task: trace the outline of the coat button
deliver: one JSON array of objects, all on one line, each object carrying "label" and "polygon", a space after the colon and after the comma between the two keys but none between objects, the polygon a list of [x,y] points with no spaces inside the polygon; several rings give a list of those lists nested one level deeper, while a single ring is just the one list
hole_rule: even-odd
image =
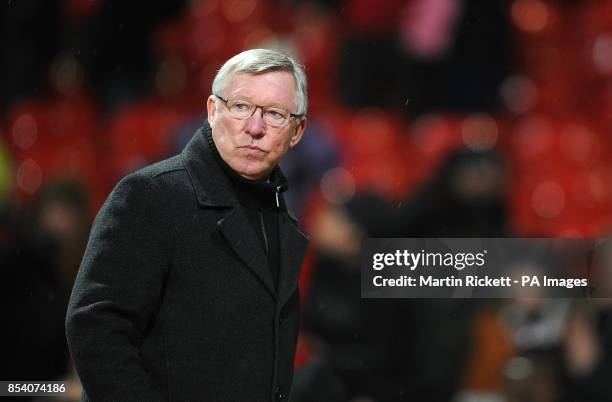
[{"label": "coat button", "polygon": [[276,387],[275,390],[274,395],[275,393],[275,400],[278,401],[282,401],[286,396],[282,391],[280,388],[281,387]]}]

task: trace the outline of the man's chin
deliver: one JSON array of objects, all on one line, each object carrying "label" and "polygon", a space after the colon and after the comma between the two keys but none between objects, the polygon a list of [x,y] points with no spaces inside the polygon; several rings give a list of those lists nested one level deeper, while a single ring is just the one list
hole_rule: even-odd
[{"label": "man's chin", "polygon": [[269,173],[268,170],[260,169],[245,169],[247,170],[242,170],[238,172],[242,177],[247,179],[250,180],[259,180],[263,179],[268,176]]}]

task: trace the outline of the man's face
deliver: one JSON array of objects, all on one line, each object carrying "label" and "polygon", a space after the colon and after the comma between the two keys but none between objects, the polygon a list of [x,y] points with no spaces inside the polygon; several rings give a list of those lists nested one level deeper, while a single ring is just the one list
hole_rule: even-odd
[{"label": "man's face", "polygon": [[[235,171],[247,179],[256,180],[265,178],[280,161],[290,148],[294,147],[302,137],[306,124],[306,118],[290,118],[286,125],[278,128],[267,126],[263,120],[261,107],[247,120],[239,120],[230,114],[225,103],[221,102],[215,103],[215,98],[212,94],[207,100],[208,118],[215,144],[223,160]],[[245,100],[264,107],[278,107],[293,113],[297,112],[295,81],[291,73],[283,71],[275,71],[261,74],[234,73],[230,75],[227,85],[219,95],[226,99],[238,99]]]}]

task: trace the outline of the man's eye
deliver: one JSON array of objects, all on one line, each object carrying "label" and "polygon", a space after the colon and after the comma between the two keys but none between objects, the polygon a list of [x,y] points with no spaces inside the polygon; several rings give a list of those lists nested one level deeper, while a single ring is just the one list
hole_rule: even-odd
[{"label": "man's eye", "polygon": [[281,111],[273,110],[268,110],[267,113],[269,116],[275,119],[281,119],[285,116],[284,115]]},{"label": "man's eye", "polygon": [[244,110],[248,109],[248,105],[244,103],[237,103],[233,106],[238,110]]}]

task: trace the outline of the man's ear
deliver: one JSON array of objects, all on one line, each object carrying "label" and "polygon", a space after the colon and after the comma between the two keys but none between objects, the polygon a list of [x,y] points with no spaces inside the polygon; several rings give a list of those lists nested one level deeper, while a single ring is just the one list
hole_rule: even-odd
[{"label": "man's ear", "polygon": [[207,119],[209,124],[211,128],[214,126],[214,123],[217,111],[216,104],[215,100],[216,100],[215,96],[214,95],[210,95],[207,100]]},{"label": "man's ear", "polygon": [[291,138],[291,140],[289,144],[290,148],[292,148],[299,143],[299,142],[302,138],[306,127],[307,122],[307,118],[306,117],[302,117],[299,122],[294,133]]}]

